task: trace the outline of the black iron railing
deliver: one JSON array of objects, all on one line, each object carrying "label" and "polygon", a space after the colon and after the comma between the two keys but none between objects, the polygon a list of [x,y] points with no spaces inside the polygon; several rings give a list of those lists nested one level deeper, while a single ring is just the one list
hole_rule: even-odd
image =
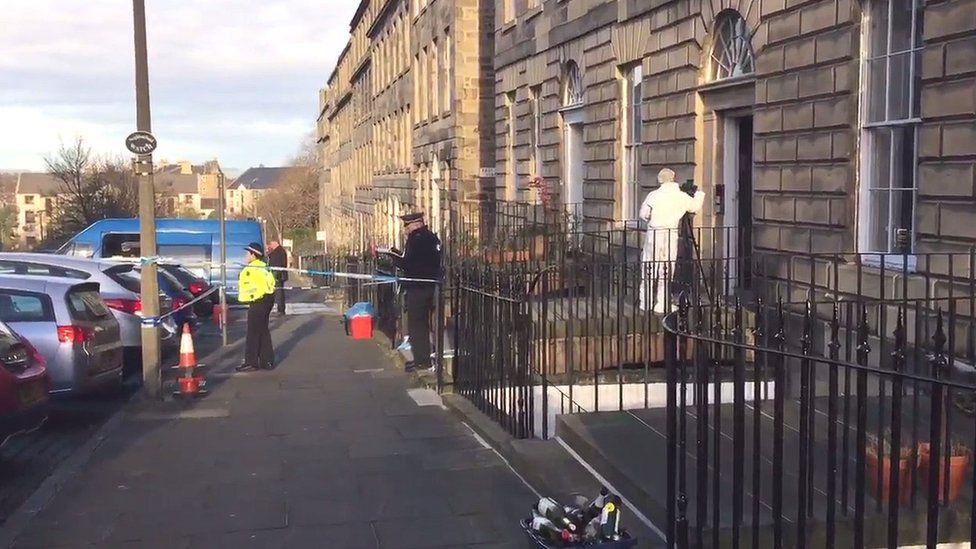
[{"label": "black iron railing", "polygon": [[[879,302],[828,303],[825,353],[816,348],[818,318],[815,303],[755,302],[751,308],[756,317],[753,343],[746,343],[745,307],[737,303],[730,311],[687,301],[666,320],[667,433],[669,470],[667,535],[678,547],[727,546],[777,547],[817,545],[893,546],[969,540],[976,531],[972,481],[967,469],[976,443],[976,429],[971,406],[976,392],[971,376],[951,366],[947,329],[946,301],[928,304],[935,310],[932,340],[908,345],[907,307],[899,306],[885,354],[874,358],[869,308]],[[853,316],[853,337],[843,337],[845,316]],[[802,307],[799,324],[790,321],[792,305]]]}]

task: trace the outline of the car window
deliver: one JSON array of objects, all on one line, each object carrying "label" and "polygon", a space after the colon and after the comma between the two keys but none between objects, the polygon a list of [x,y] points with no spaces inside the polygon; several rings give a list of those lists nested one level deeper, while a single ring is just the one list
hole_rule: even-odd
[{"label": "car window", "polygon": [[139,273],[131,269],[131,267],[127,269],[123,268],[112,268],[105,271],[107,276],[127,290],[137,293],[141,293],[141,282]]},{"label": "car window", "polygon": [[0,260],[0,273],[5,274],[14,274],[44,276],[52,276],[84,280],[90,278],[90,274],[80,270],[45,264],[11,260]]},{"label": "car window", "polygon": [[188,287],[193,282],[199,278],[191,272],[179,266],[173,265],[163,265],[162,267],[167,273],[171,275],[184,287]]},{"label": "car window", "polygon": [[9,290],[0,290],[0,321],[9,323],[18,322],[41,322],[54,320],[53,308],[47,295]]},{"label": "car window", "polygon": [[175,295],[183,294],[185,290],[183,284],[178,281],[173,275],[164,270],[159,270],[158,275],[160,287],[168,294]]},{"label": "car window", "polygon": [[70,290],[66,297],[69,310],[73,319],[81,321],[94,321],[104,319],[112,315],[111,314],[101,297],[98,291],[89,289]]}]

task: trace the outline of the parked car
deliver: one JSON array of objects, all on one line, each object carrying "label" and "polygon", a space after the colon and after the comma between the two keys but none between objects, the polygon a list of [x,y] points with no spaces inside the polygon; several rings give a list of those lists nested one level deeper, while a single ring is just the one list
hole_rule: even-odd
[{"label": "parked car", "polygon": [[[62,277],[97,282],[103,299],[119,322],[126,364],[134,369],[141,363],[141,333],[142,309],[140,276],[133,264],[57,255],[30,253],[0,253],[0,275],[7,274]],[[162,323],[160,333],[162,347],[165,353],[176,352],[179,342],[176,322],[171,317]],[[164,314],[172,310],[172,298],[160,291],[160,309]]]},{"label": "parked car", "polygon": [[33,345],[2,322],[0,322],[0,447],[9,438],[15,434],[36,429],[46,420],[48,404],[48,382],[45,360]]},{"label": "parked car", "polygon": [[[165,271],[172,276],[182,285],[183,289],[190,293],[194,299],[203,294],[211,289],[211,285],[204,279],[188,269],[180,265],[168,263],[159,263],[159,268]],[[193,307],[194,312],[198,317],[207,318],[211,316],[213,312],[213,306],[219,302],[219,297],[217,292],[211,292],[208,296],[196,302]]]},{"label": "parked car", "polygon": [[171,299],[172,309],[178,311],[171,315],[177,327],[181,327],[188,322],[194,328],[198,325],[199,321],[193,306],[180,310],[179,309],[193,300],[193,294],[187,289],[185,289],[182,283],[165,269],[157,268],[160,288]]},{"label": "parked car", "polygon": [[0,275],[0,320],[31,342],[45,359],[52,394],[66,393],[80,394],[104,388],[116,388],[122,384],[123,346],[121,340],[120,325],[100,295],[98,283],[73,279],[44,276]]},{"label": "parked car", "polygon": [[[220,223],[216,220],[182,219],[156,219],[157,253],[159,257],[172,259],[182,264],[211,284],[217,284],[220,280],[220,268],[210,268],[211,262],[220,262]],[[139,257],[139,219],[107,219],[98,221],[80,232],[62,246],[56,253],[90,258]],[[227,258],[227,293],[230,298],[236,299],[238,277],[243,259],[243,250],[250,242],[264,242],[261,222],[253,220],[227,220],[225,226]]]}]

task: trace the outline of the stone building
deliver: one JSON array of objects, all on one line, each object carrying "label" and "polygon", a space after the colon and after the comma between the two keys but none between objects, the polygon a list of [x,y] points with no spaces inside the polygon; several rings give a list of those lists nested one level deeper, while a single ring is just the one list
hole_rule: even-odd
[{"label": "stone building", "polygon": [[644,194],[656,185],[656,173],[665,166],[676,170],[680,182],[691,178],[710,195],[699,224],[735,227],[745,239],[733,244],[790,252],[914,252],[968,250],[976,241],[976,1],[957,0],[503,0],[495,21],[495,116],[497,197],[531,199],[525,182],[539,173],[561,202],[580,205],[590,225],[607,225],[634,218]]},{"label": "stone building", "polygon": [[16,244],[21,249],[32,250],[47,237],[52,215],[58,196],[62,191],[61,181],[47,173],[28,173],[17,173],[14,193],[15,197],[15,205],[17,209]]},{"label": "stone building", "polygon": [[350,38],[320,96],[318,139],[323,176],[322,211],[328,246],[364,248],[372,238],[394,244],[400,237],[399,214],[417,210],[427,211],[434,227],[442,230],[447,199],[477,200],[483,191],[482,175],[491,175],[485,169],[494,166],[494,135],[480,130],[493,124],[493,31],[495,1],[483,0],[363,0],[350,24]]}]

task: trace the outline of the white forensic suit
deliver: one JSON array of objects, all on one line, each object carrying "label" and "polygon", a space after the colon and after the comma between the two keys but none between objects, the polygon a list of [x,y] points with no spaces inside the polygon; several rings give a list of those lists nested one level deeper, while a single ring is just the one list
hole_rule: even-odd
[{"label": "white forensic suit", "polygon": [[655,287],[654,294],[653,311],[659,314],[665,314],[666,293],[669,285],[666,276],[673,277],[678,251],[679,222],[686,213],[695,213],[701,210],[706,195],[700,189],[693,197],[681,190],[678,184],[674,181],[661,183],[660,187],[649,193],[642,204],[639,213],[640,218],[647,222],[647,230],[642,252],[642,279],[640,291],[640,309],[645,311],[648,307],[647,300],[650,296],[651,284]]}]

